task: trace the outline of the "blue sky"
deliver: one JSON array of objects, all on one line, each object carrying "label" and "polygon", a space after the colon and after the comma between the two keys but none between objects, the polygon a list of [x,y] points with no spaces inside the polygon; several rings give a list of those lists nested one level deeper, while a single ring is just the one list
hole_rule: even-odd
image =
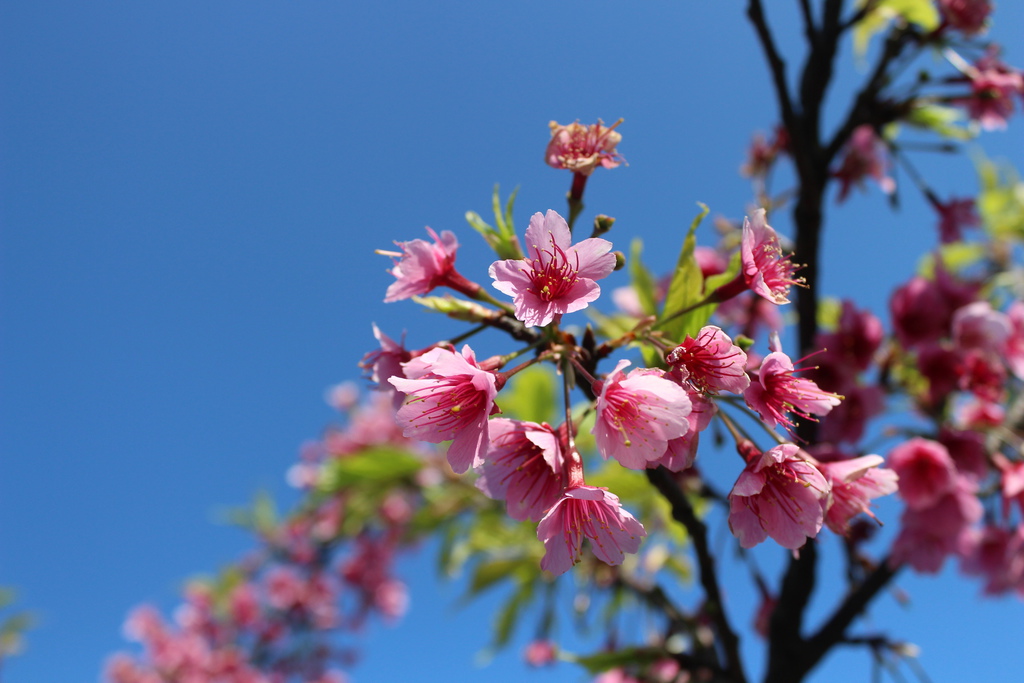
[{"label": "blue sky", "polygon": [[[452,326],[407,304],[382,305],[389,262],[372,250],[424,235],[423,226],[457,231],[464,274],[482,280],[492,257],[461,217],[470,208],[486,216],[492,186],[520,187],[516,218],[521,231],[534,211],[562,210],[569,177],[542,164],[548,121],[625,119],[621,148],[630,167],[595,174],[588,188],[588,211],[616,215],[616,248],[642,233],[652,268],[667,271],[699,200],[726,217],[741,218],[752,194],[737,172],[752,132],[770,128],[777,118],[764,67],[740,2],[377,2],[275,1],[161,2],[17,0],[0,4],[0,448],[0,583],[20,587],[22,603],[40,616],[25,655],[8,664],[11,681],[93,681],[108,653],[124,646],[119,627],[130,607],[144,600],[172,607],[182,578],[227,564],[250,546],[244,534],[219,522],[223,509],[246,502],[261,488],[290,501],[283,475],[304,439],[315,437],[332,415],[321,399],[327,385],[356,377],[359,357],[373,346],[370,321],[420,347],[451,333]],[[402,566],[413,588],[413,609],[403,626],[369,631],[365,663],[353,673],[361,681],[434,680],[521,680],[515,651],[485,670],[474,667],[474,653],[486,644],[487,607],[454,612],[457,587],[438,584],[428,552]],[[915,598],[909,610],[880,599],[877,624],[920,644],[933,680],[958,680],[965,664],[994,666],[981,680],[1008,680],[997,655],[1021,642],[1021,604],[974,601],[978,588],[949,572],[939,579],[904,578],[899,584]],[[916,256],[935,243],[932,215],[911,190],[896,215],[874,188],[831,211],[822,286],[827,294],[855,295],[879,310]],[[968,160],[917,160],[941,194],[974,192],[975,182]],[[859,652],[837,658],[817,680],[868,680],[867,655]],[[1015,131],[982,137],[984,148],[1024,166],[1020,113]],[[1008,41],[1024,28],[1024,7],[1003,1],[992,38]],[[772,16],[786,46],[800,44],[793,15]],[[536,680],[582,678],[565,666]],[[952,614],[963,627],[944,633],[934,625]],[[1020,44],[1009,43],[1007,61],[1024,66]],[[857,73],[844,67],[837,92],[849,88]]]}]

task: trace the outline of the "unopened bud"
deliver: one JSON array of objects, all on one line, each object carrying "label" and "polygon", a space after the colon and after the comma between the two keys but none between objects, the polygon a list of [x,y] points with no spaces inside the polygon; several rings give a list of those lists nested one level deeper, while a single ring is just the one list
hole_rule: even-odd
[{"label": "unopened bud", "polygon": [[598,237],[610,231],[615,222],[615,218],[602,214],[598,214],[594,220],[594,227],[591,237]]},{"label": "unopened bud", "polygon": [[620,251],[614,251],[613,253],[616,259],[614,270],[619,270],[623,268],[626,264],[626,257],[624,253]]}]

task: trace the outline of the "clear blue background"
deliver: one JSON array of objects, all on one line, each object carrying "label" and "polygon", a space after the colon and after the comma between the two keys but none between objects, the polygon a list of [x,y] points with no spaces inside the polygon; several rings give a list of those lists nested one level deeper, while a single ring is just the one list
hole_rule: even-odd
[{"label": "clear blue background", "polygon": [[[183,577],[228,563],[250,547],[245,534],[217,522],[223,508],[244,503],[260,488],[292,501],[282,476],[302,444],[333,416],[320,398],[327,385],[357,376],[356,362],[373,344],[370,321],[420,347],[450,334],[454,326],[407,303],[382,305],[389,262],[372,250],[424,235],[423,225],[458,232],[463,274],[483,282],[491,258],[461,217],[468,208],[487,216],[491,187],[521,187],[517,216],[520,231],[533,211],[562,210],[569,177],[542,164],[548,122],[623,118],[621,150],[631,165],[592,177],[584,222],[597,210],[619,218],[611,238],[625,251],[630,236],[644,234],[651,266],[667,271],[699,200],[720,214],[739,220],[753,197],[737,172],[753,130],[770,128],[778,118],[766,71],[740,2],[481,2],[207,1],[166,2],[16,0],[0,3],[0,445],[0,584],[14,584],[39,619],[25,654],[6,665],[12,682],[95,681],[105,656],[126,645],[119,632],[128,609],[144,600],[172,608]],[[1020,680],[1015,655],[1024,631],[1019,601],[977,601],[978,585],[948,570],[939,579],[904,576],[898,583],[913,599],[908,609],[881,597],[869,625],[918,643],[932,680]],[[473,657],[488,641],[489,604],[456,612],[457,585],[439,585],[429,549],[400,566],[412,589],[412,610],[400,627],[369,629],[364,662],[353,672],[358,681],[522,680],[518,645],[482,670]],[[882,308],[893,285],[910,274],[913,259],[935,243],[933,215],[906,182],[902,211],[893,214],[875,187],[829,212],[823,290]],[[917,157],[941,196],[971,194],[976,187],[969,161]],[[1002,1],[992,37],[1007,42],[1006,60],[1023,66],[1024,6]],[[868,681],[868,654],[854,650],[833,657],[815,680]],[[1024,167],[1020,113],[1013,131],[983,137],[985,148]],[[782,46],[798,49],[801,37],[790,3],[769,6]],[[755,605],[747,588],[731,587],[727,599],[738,623],[748,623]],[[848,91],[858,78],[846,44],[837,93]],[[837,596],[837,567],[819,592],[818,614]],[[582,680],[580,671],[564,664],[533,680]],[[751,667],[760,670],[759,643],[747,637]]]}]

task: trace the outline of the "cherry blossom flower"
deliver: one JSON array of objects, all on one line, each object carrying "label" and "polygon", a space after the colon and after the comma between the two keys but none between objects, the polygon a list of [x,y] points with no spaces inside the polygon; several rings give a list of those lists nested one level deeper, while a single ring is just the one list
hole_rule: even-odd
[{"label": "cherry blossom flower", "polygon": [[393,377],[388,381],[408,396],[406,403],[397,411],[396,418],[406,437],[437,443],[452,439],[447,455],[449,463],[456,473],[465,473],[470,467],[482,464],[489,440],[488,429],[488,416],[497,411],[494,401],[498,388],[494,374],[480,368],[471,347],[465,345],[461,354],[442,348],[436,348],[402,365],[406,378]]},{"label": "cherry blossom flower", "polygon": [[741,166],[740,173],[747,177],[763,177],[768,173],[780,154],[787,152],[789,145],[789,138],[787,129],[780,125],[774,131],[775,135],[771,142],[767,141],[764,135],[760,133],[756,133],[748,151],[748,160]]},{"label": "cherry blossom flower", "polygon": [[490,446],[476,483],[476,487],[492,499],[506,500],[508,515],[517,520],[533,519],[538,521],[549,508],[559,500],[565,485],[563,476],[564,460],[558,436],[550,426],[495,417],[489,424]]},{"label": "cherry blossom flower", "polygon": [[958,478],[956,467],[945,446],[932,440],[915,437],[894,448],[888,457],[888,465],[898,474],[900,495],[911,509],[924,509],[935,505],[940,498],[952,490],[956,485]]},{"label": "cherry blossom flower", "polygon": [[979,33],[985,28],[985,23],[992,10],[991,0],[937,0],[939,10],[945,23],[969,36]]},{"label": "cherry blossom flower", "polygon": [[[964,551],[968,546],[968,536],[971,525],[981,519],[983,512],[982,506],[976,495],[976,486],[964,477],[958,477],[953,487],[929,506],[921,508],[908,507],[901,518],[900,531],[893,543],[890,561],[894,566],[906,563],[918,572],[927,573],[937,573],[948,555]],[[900,487],[902,492],[904,482],[901,476]]]},{"label": "cherry blossom flower", "polygon": [[614,130],[621,122],[621,119],[609,127],[604,126],[602,121],[588,126],[582,125],[577,121],[568,125],[561,125],[554,121],[549,122],[552,136],[545,153],[546,163],[557,169],[565,169],[588,176],[599,166],[610,169],[618,166],[624,159],[614,150],[621,139],[621,134]]},{"label": "cherry blossom flower", "polygon": [[692,409],[690,398],[682,387],[668,379],[659,370],[637,368],[625,376],[622,371],[630,362],[621,359],[614,371],[594,391],[598,394],[595,425],[592,430],[600,453],[606,458],[612,457],[629,469],[645,469],[648,462],[664,456],[669,441],[684,435],[689,428],[688,417]]},{"label": "cherry blossom flower", "polygon": [[844,388],[843,399],[822,421],[819,438],[835,443],[857,443],[863,435],[868,421],[883,411],[885,404],[885,393],[879,386],[870,386],[849,385]]},{"label": "cherry blossom flower", "polygon": [[1011,325],[1011,333],[1002,352],[1005,360],[1012,373],[1019,379],[1024,379],[1024,301],[1016,300],[1008,307],[1006,313]]},{"label": "cherry blossom flower", "polygon": [[373,334],[380,344],[380,349],[366,353],[359,364],[367,373],[370,380],[376,384],[377,389],[391,394],[395,410],[400,407],[405,398],[404,394],[398,391],[388,380],[392,377],[403,377],[402,364],[411,360],[411,353],[405,349],[403,343],[394,341],[373,324]]},{"label": "cherry blossom flower", "polygon": [[556,660],[557,648],[555,644],[549,640],[533,640],[525,649],[523,655],[524,659],[529,666],[538,667],[545,666],[551,664]]},{"label": "cherry blossom flower", "polygon": [[666,356],[666,361],[671,365],[685,371],[685,379],[700,391],[710,393],[725,391],[742,395],[751,382],[746,372],[746,354],[717,326],[709,325],[702,328],[695,339],[687,335],[686,339]]},{"label": "cherry blossom flower", "polygon": [[1013,99],[1024,92],[1024,76],[1019,72],[1003,64],[993,55],[988,55],[974,65],[964,68],[959,57],[954,58],[954,64],[959,66],[969,80],[971,91],[969,96],[955,99],[954,102],[966,107],[969,116],[986,131],[1001,130],[1007,128],[1007,120],[1014,110]]},{"label": "cherry blossom flower", "polygon": [[797,267],[790,261],[790,257],[783,257],[777,233],[766,223],[766,211],[758,208],[751,216],[744,219],[741,247],[742,273],[748,287],[756,293],[775,304],[783,304],[790,303],[788,297],[790,286],[802,284],[803,280],[792,278]]},{"label": "cherry blossom flower", "polygon": [[811,379],[794,377],[796,370],[790,358],[782,351],[774,351],[765,357],[757,373],[757,381],[751,383],[744,395],[748,405],[757,412],[766,425],[773,429],[780,424],[792,431],[796,424],[787,416],[787,412],[812,420],[812,415],[824,416],[840,403],[841,397],[833,393],[821,390]]},{"label": "cherry blossom flower", "polygon": [[647,468],[656,468],[661,465],[673,472],[679,472],[692,466],[696,456],[700,432],[706,429],[717,410],[717,404],[699,393],[687,391],[692,408],[687,418],[690,427],[683,436],[669,440],[663,457],[647,462]]},{"label": "cherry blossom flower", "polygon": [[770,537],[784,547],[795,550],[803,546],[807,539],[815,537],[821,529],[831,488],[827,480],[815,466],[801,456],[799,447],[793,444],[780,444],[761,454],[750,444],[747,449],[747,465],[737,480],[729,495],[730,509],[729,526],[743,548],[751,548]]},{"label": "cherry blossom flower", "polygon": [[895,190],[895,181],[887,175],[888,169],[888,162],[884,153],[884,146],[871,125],[864,124],[856,128],[851,136],[839,168],[831,174],[841,182],[837,201],[841,203],[847,198],[850,188],[856,185],[860,186],[864,178],[872,177],[886,194],[892,194]]},{"label": "cherry blossom flower", "polygon": [[609,565],[622,564],[625,552],[634,553],[638,551],[641,538],[647,535],[643,525],[628,512],[622,509],[618,497],[603,488],[581,485],[566,490],[560,500],[553,505],[538,525],[537,536],[544,544],[546,552],[541,562],[541,568],[557,575],[563,574],[579,562],[583,537],[589,538],[594,555]]},{"label": "cherry blossom flower", "polygon": [[833,532],[844,536],[849,530],[849,522],[853,517],[862,512],[874,518],[870,510],[870,500],[893,493],[898,489],[898,476],[893,470],[877,467],[884,461],[879,455],[867,455],[856,458],[822,463],[817,467],[831,484],[832,498],[826,516],[825,523]]},{"label": "cherry blossom flower", "polygon": [[570,231],[564,219],[552,209],[545,214],[535,213],[526,232],[526,244],[532,257],[497,261],[490,266],[489,273],[495,288],[514,298],[515,317],[530,326],[545,326],[560,319],[563,314],[582,310],[600,296],[600,286],[595,282],[613,272],[616,257],[610,253],[612,243],[599,238],[588,238],[572,246]]},{"label": "cherry blossom flower", "polygon": [[392,252],[380,250],[377,253],[397,259],[391,272],[397,280],[387,288],[384,301],[388,303],[428,293],[436,287],[444,285],[453,274],[457,275],[454,267],[455,255],[459,245],[456,236],[451,231],[443,231],[439,237],[435,231],[428,227],[427,231],[434,241],[433,243],[420,239],[394,243],[400,248],[401,252]]},{"label": "cherry blossom flower", "polygon": [[936,200],[931,202],[939,215],[938,229],[941,243],[946,244],[957,242],[962,239],[962,229],[968,227],[977,227],[980,223],[980,219],[975,209],[974,200],[969,198],[961,198],[959,199],[951,199],[946,202]]}]

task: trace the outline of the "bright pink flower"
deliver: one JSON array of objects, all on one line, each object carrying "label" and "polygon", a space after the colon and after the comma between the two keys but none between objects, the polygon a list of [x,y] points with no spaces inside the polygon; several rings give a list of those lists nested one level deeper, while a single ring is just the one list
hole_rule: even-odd
[{"label": "bright pink flower", "polygon": [[751,383],[745,393],[746,403],[759,414],[761,418],[771,429],[780,424],[791,430],[795,428],[795,424],[786,414],[790,413],[813,420],[812,415],[821,416],[828,414],[842,399],[833,393],[823,391],[810,379],[794,377],[796,370],[790,358],[782,351],[775,351],[766,356],[757,373],[757,381]]},{"label": "bright pink flower", "polygon": [[1024,462],[1013,462],[1003,465],[1000,474],[1001,491],[1003,500],[1003,509],[1004,517],[1009,516],[1009,507],[1011,502],[1015,502],[1020,510],[1024,515]]},{"label": "bright pink flower", "polygon": [[770,537],[784,547],[795,550],[803,546],[807,538],[814,538],[821,529],[830,490],[829,482],[815,466],[801,456],[799,447],[792,444],[782,444],[760,454],[751,446],[747,455],[747,464],[729,495],[730,507],[729,526],[743,548],[751,548]]},{"label": "bright pink flower", "polygon": [[973,349],[961,355],[959,371],[959,387],[965,391],[969,391],[980,400],[995,403],[1001,402],[1005,393],[1005,384],[1007,377],[1006,368],[1001,358],[994,353]]},{"label": "bright pink flower", "polygon": [[406,403],[398,410],[396,417],[406,437],[437,443],[452,439],[447,455],[449,463],[456,473],[465,473],[470,467],[482,464],[489,440],[488,431],[488,416],[497,411],[494,401],[498,388],[495,375],[480,368],[470,347],[465,345],[461,354],[442,348],[436,348],[404,364],[403,368],[407,379],[392,377],[389,381],[408,396]]},{"label": "bright pink flower", "polygon": [[938,229],[941,243],[946,244],[960,241],[962,237],[962,229],[968,227],[977,227],[980,223],[980,219],[976,212],[974,200],[969,198],[951,199],[947,202],[933,201],[933,205],[939,215]]},{"label": "bright pink flower", "polygon": [[[982,517],[983,509],[976,495],[976,487],[969,481],[960,476],[952,488],[930,506],[918,509],[908,507],[901,518],[900,532],[894,541],[890,559],[893,565],[908,564],[918,572],[933,573],[938,571],[947,555],[963,551],[969,545],[965,542],[971,526]],[[901,477],[900,488],[902,492],[903,482]]]},{"label": "bright pink flower", "polygon": [[616,257],[610,253],[612,243],[599,238],[589,238],[573,245],[570,231],[564,219],[555,211],[549,209],[545,215],[535,213],[526,232],[526,244],[531,258],[496,261],[490,266],[489,273],[494,280],[493,287],[514,298],[515,316],[529,326],[545,326],[553,321],[557,322],[563,314],[582,310],[600,296],[600,286],[595,282],[613,272]]},{"label": "bright pink flower", "polygon": [[793,279],[796,268],[788,256],[783,258],[779,239],[775,231],[766,222],[766,211],[758,208],[751,216],[744,219],[742,233],[741,252],[743,275],[748,287],[762,297],[776,304],[784,304],[789,303],[788,295],[790,286],[802,284],[802,278]]},{"label": "bright pink flower", "polygon": [[762,133],[756,133],[748,151],[748,160],[740,167],[741,174],[747,177],[763,177],[769,172],[779,155],[788,151],[789,141],[788,131],[781,125],[774,130],[775,136],[770,143]]},{"label": "bright pink flower", "polygon": [[944,20],[949,26],[960,31],[969,36],[978,33],[984,29],[986,20],[992,10],[991,0],[936,0]]},{"label": "bright pink flower", "polygon": [[1024,558],[1021,554],[1022,544],[1021,529],[1015,533],[998,526],[989,524],[980,529],[972,529],[962,537],[962,546],[959,551],[961,558],[961,569],[965,574],[985,577],[984,593],[988,595],[999,595],[1019,587],[1024,576]]},{"label": "bright pink flower", "polygon": [[1024,301],[1016,300],[1009,307],[1006,313],[1011,325],[1011,334],[1007,339],[1003,352],[1003,356],[1012,373],[1019,379],[1024,379]]},{"label": "bright pink flower", "polygon": [[989,131],[1006,129],[1007,120],[1014,110],[1013,100],[1024,90],[1024,79],[1019,72],[1002,70],[994,68],[972,68],[969,73],[971,91],[970,96],[953,100],[959,104],[965,106],[971,119],[977,121],[984,130]]},{"label": "bright pink flower", "polygon": [[668,442],[685,434],[689,428],[688,417],[692,409],[690,398],[682,387],[663,376],[661,371],[649,369],[635,369],[625,376],[622,370],[630,361],[620,360],[615,370],[599,385],[595,424],[592,430],[600,453],[606,458],[613,457],[629,469],[645,469],[649,461],[658,459],[665,454]]},{"label": "bright pink flower", "polygon": [[848,195],[850,188],[855,185],[861,186],[864,178],[872,176],[886,194],[892,194],[895,190],[895,181],[887,175],[888,169],[888,162],[884,152],[884,145],[870,125],[864,124],[854,130],[847,146],[845,155],[838,169],[831,174],[839,180],[841,184],[837,201],[842,203]]},{"label": "bright pink flower", "polygon": [[359,364],[368,374],[370,380],[376,384],[378,390],[391,393],[395,410],[400,407],[405,398],[404,394],[396,390],[389,382],[390,377],[403,377],[402,364],[411,360],[411,353],[404,348],[404,344],[393,340],[381,331],[374,323],[372,326],[374,335],[380,344],[380,349],[366,353]]},{"label": "bright pink flower", "polygon": [[530,666],[537,667],[548,665],[554,662],[557,650],[555,644],[548,640],[533,640],[526,648],[524,652],[524,659]]},{"label": "bright pink flower", "polygon": [[557,169],[565,169],[588,176],[599,166],[611,169],[622,163],[623,159],[614,149],[621,140],[621,134],[614,130],[621,123],[621,119],[610,127],[604,126],[602,121],[588,126],[581,125],[578,121],[568,125],[561,125],[554,121],[549,122],[552,136],[545,153],[546,163]]},{"label": "bright pink flower", "polygon": [[962,369],[960,362],[960,355],[944,344],[929,342],[920,346],[916,358],[917,369],[928,381],[927,394],[924,398],[927,406],[940,406],[945,399],[959,386]]},{"label": "bright pink flower", "polygon": [[829,363],[844,366],[852,371],[851,375],[867,369],[870,365],[876,352],[881,344],[884,334],[882,323],[873,313],[867,310],[858,310],[852,301],[844,299],[838,326],[834,332],[818,334],[815,345],[825,351],[815,359],[820,366]]},{"label": "bright pink flower", "polygon": [[683,436],[668,441],[666,451],[662,457],[648,462],[646,467],[651,468],[662,466],[673,472],[679,472],[692,466],[695,459],[699,440],[699,433],[706,428],[717,411],[717,404],[700,394],[688,391],[692,408],[687,418],[690,427]]},{"label": "bright pink flower", "polygon": [[492,499],[506,500],[508,515],[517,520],[533,519],[538,521],[549,508],[559,500],[566,483],[563,476],[564,462],[559,437],[550,426],[495,417],[489,424],[490,446],[482,467],[482,475],[478,478],[475,486]]},{"label": "bright pink flower", "polygon": [[878,455],[868,455],[852,459],[821,463],[818,468],[830,483],[832,488],[832,499],[827,511],[825,523],[833,532],[844,536],[849,530],[849,523],[852,518],[862,512],[874,518],[870,510],[870,500],[893,493],[898,489],[898,476],[893,470],[878,467],[884,460]]},{"label": "bright pink flower", "polygon": [[618,565],[623,561],[625,552],[634,553],[638,551],[641,538],[646,535],[643,525],[628,512],[622,509],[618,497],[604,489],[584,485],[567,489],[561,499],[553,505],[538,525],[538,537],[544,544],[546,552],[541,562],[541,568],[557,575],[563,574],[579,561],[583,537],[590,539],[592,550],[597,557],[609,565]]},{"label": "bright pink flower", "polygon": [[910,509],[923,509],[935,505],[938,500],[952,490],[956,485],[958,477],[955,465],[946,448],[940,443],[919,437],[915,437],[894,448],[888,458],[889,467],[896,472],[899,478],[899,493]]},{"label": "bright pink flower", "polygon": [[397,280],[388,287],[384,301],[392,302],[428,293],[436,287],[446,284],[450,275],[456,272],[454,267],[455,255],[459,245],[455,235],[449,231],[442,231],[440,238],[435,231],[428,227],[427,231],[433,239],[433,243],[420,239],[394,243],[400,248],[401,252],[377,251],[396,260],[391,272]]},{"label": "bright pink flower", "polygon": [[751,382],[746,372],[746,354],[718,327],[710,325],[702,328],[695,339],[687,335],[686,339],[666,356],[666,361],[671,365],[685,371],[685,379],[700,391],[711,393],[726,391],[742,395]]}]

